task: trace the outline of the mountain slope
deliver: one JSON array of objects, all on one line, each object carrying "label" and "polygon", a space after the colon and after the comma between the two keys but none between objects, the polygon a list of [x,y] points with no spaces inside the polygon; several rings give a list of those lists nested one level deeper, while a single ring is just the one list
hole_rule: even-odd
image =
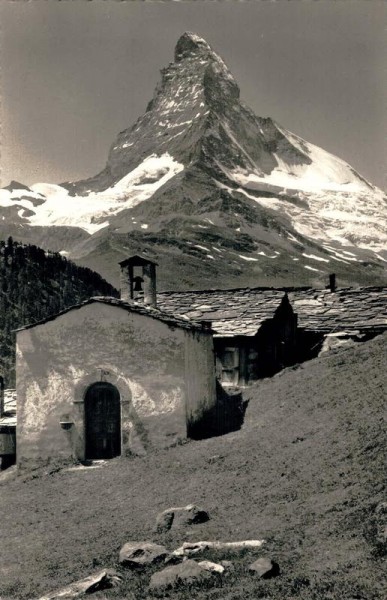
[{"label": "mountain slope", "polygon": [[[0,191],[0,204],[5,212],[7,224],[26,236],[47,237],[47,228],[55,228],[54,249],[69,252],[71,257],[98,269],[111,280],[118,281],[118,270],[113,263],[129,252],[143,252],[163,263],[161,281],[164,286],[200,287],[208,282],[219,285],[320,283],[334,270],[345,284],[378,283],[386,280],[387,244],[385,196],[342,160],[303,140],[268,118],[258,117],[241,101],[239,87],[223,61],[202,38],[187,32],[177,42],[174,62],[161,71],[161,80],[145,113],[129,128],[120,133],[111,147],[105,169],[90,179],[60,185],[36,184],[29,189],[13,187]],[[177,261],[185,266],[174,277],[170,274]]]},{"label": "mountain slope", "polygon": [[[118,459],[93,469],[45,470],[4,482],[1,489],[2,539],[0,550],[1,593],[8,598],[33,598],[107,566],[116,567],[120,545],[130,540],[152,540],[161,542],[172,550],[184,541],[266,539],[267,543],[259,555],[269,555],[281,565],[281,577],[265,582],[247,574],[247,567],[256,557],[249,553],[234,561],[235,570],[211,590],[195,590],[195,598],[250,600],[261,598],[296,600],[381,600],[386,597],[385,558],[375,530],[375,506],[385,500],[384,460],[386,448],[383,393],[386,383],[386,371],[383,367],[387,339],[385,335],[365,343],[339,349],[259,383],[248,391],[250,401],[242,431],[165,450],[146,458]],[[194,502],[210,512],[211,519],[206,523],[164,534],[155,534],[154,527],[157,513],[171,506],[181,506]],[[105,598],[148,598],[149,571],[141,575],[126,570],[124,588],[104,591]],[[192,590],[173,593],[174,600],[192,599]]]}]

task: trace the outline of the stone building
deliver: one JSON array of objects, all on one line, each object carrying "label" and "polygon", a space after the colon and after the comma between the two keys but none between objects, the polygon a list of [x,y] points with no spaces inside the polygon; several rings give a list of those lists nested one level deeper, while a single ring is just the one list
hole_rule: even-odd
[{"label": "stone building", "polygon": [[261,378],[271,376],[286,366],[293,364],[296,358],[297,326],[297,316],[294,312],[286,292],[281,290],[270,290],[270,295],[263,289],[251,305],[244,305],[246,289],[238,290],[220,290],[197,292],[179,292],[161,293],[158,297],[165,311],[176,310],[178,314],[203,319],[210,319],[214,330],[214,340],[217,380],[225,387],[236,386],[243,387]]},{"label": "stone building", "polygon": [[337,288],[334,276],[330,276],[330,285],[325,289],[315,289],[307,287],[269,288],[242,288],[219,290],[180,291],[162,292],[157,295],[158,306],[164,311],[192,319],[211,321],[214,332],[214,343],[217,360],[217,375],[223,386],[236,385],[247,385],[260,378],[270,376],[285,366],[310,359],[317,355],[322,348],[350,340],[364,341],[387,330],[387,287]]},{"label": "stone building", "polygon": [[[37,324],[25,327],[17,332],[17,463],[26,466],[57,459],[76,458],[80,460],[107,458],[134,453],[146,453],[153,448],[169,446],[188,436],[216,404],[215,364],[212,332],[207,323],[197,323],[158,310],[155,305],[155,270],[151,263],[140,257],[134,257],[121,265],[123,270],[131,271],[132,280],[123,291],[124,299],[95,297]],[[143,302],[135,302],[135,293],[142,287]],[[135,276],[136,269],[143,272]]]},{"label": "stone building", "polygon": [[[327,289],[297,288],[249,288],[171,292],[156,292],[156,263],[138,255],[121,262],[121,299],[96,297],[37,324],[25,327],[17,332],[17,462],[22,465],[74,457],[81,460],[147,453],[151,449],[171,445],[187,437],[199,438],[224,432],[214,428],[214,423],[224,423],[228,420],[227,431],[240,427],[243,419],[239,404],[233,405],[234,392],[229,387],[243,387],[263,377],[268,377],[288,366],[316,356],[324,344],[339,343],[349,339],[360,341],[371,338],[387,329],[387,288],[374,287],[337,289],[333,275]],[[3,414],[3,445],[9,452],[14,441],[15,423]]]}]

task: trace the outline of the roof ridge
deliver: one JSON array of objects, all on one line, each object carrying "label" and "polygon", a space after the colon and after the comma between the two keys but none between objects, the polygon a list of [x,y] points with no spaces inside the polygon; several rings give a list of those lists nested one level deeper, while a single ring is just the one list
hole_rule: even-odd
[{"label": "roof ridge", "polygon": [[68,307],[59,312],[53,314],[37,322],[29,324],[14,330],[16,332],[26,330],[51,321],[75,309],[79,309],[89,304],[97,302],[124,308],[136,313],[146,315],[171,325],[177,326],[186,329],[191,329],[208,333],[212,333],[212,331],[204,327],[200,322],[192,320],[186,317],[163,311],[157,308],[133,302],[124,301],[118,298],[107,296],[94,296],[79,303]]},{"label": "roof ridge", "polygon": [[253,287],[225,288],[217,288],[198,290],[168,290],[157,292],[157,295],[170,294],[190,294],[188,293],[196,294],[203,293],[226,292],[249,291],[270,291],[268,290],[277,291],[284,291],[286,292],[298,290],[301,291],[314,290],[309,286],[302,286],[298,287],[290,286],[279,287],[267,286],[256,286],[258,287]]},{"label": "roof ridge", "polygon": [[[285,286],[281,287],[267,286],[259,286],[255,287],[223,288],[218,288],[195,290],[170,290],[158,291],[156,295],[189,294],[196,294],[220,292],[257,291],[276,291],[280,292],[282,291],[286,292],[309,291],[318,293],[327,292],[331,294],[329,287],[319,288],[314,288],[310,286]],[[335,293],[354,291],[378,291],[387,290],[387,285],[383,286],[365,286],[336,288]]]}]

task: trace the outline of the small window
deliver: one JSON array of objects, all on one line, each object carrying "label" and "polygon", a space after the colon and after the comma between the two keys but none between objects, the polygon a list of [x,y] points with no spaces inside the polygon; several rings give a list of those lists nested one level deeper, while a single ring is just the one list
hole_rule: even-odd
[{"label": "small window", "polygon": [[238,347],[226,347],[219,350],[217,358],[217,371],[218,377],[223,384],[232,386],[233,385],[237,386],[239,382],[239,375],[240,355]]}]

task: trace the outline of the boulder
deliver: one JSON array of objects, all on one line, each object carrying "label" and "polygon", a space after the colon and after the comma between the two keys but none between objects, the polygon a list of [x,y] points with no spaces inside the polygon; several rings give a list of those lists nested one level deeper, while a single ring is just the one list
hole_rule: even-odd
[{"label": "boulder", "polygon": [[258,575],[261,579],[269,579],[278,576],[280,572],[279,564],[266,557],[262,557],[257,560],[249,566],[249,571],[254,574]]},{"label": "boulder", "polygon": [[216,573],[221,574],[225,571],[225,567],[221,564],[220,564],[204,560],[206,561],[202,561],[198,562],[199,566],[200,566],[209,571],[212,572]]},{"label": "boulder", "polygon": [[150,542],[127,542],[121,549],[119,555],[119,562],[123,565],[127,567],[136,569],[140,568],[140,569],[163,561],[169,554],[167,550],[164,546]]},{"label": "boulder", "polygon": [[188,542],[184,542],[182,546],[173,551],[172,556],[188,556],[202,552],[209,549],[224,552],[233,552],[242,551],[246,549],[260,549],[265,542],[265,540],[243,540],[245,541],[228,542],[212,541]]},{"label": "boulder", "polygon": [[204,510],[197,507],[196,505],[191,504],[183,507],[177,507],[166,509],[157,516],[156,525],[156,531],[160,533],[170,530],[172,528],[177,528],[186,527],[191,525],[205,522],[209,520],[209,514]]},{"label": "boulder", "polygon": [[121,575],[115,571],[109,569],[100,571],[83,579],[64,587],[49,593],[39,598],[39,600],[55,600],[76,598],[88,594],[102,590],[118,586],[121,583],[122,579]]},{"label": "boulder", "polygon": [[169,589],[181,586],[186,586],[201,585],[205,584],[210,585],[211,581],[216,582],[216,578],[214,577],[213,573],[199,565],[196,561],[190,560],[186,560],[180,564],[174,565],[166,568],[152,575],[150,582],[149,590],[156,594],[162,594]]}]

